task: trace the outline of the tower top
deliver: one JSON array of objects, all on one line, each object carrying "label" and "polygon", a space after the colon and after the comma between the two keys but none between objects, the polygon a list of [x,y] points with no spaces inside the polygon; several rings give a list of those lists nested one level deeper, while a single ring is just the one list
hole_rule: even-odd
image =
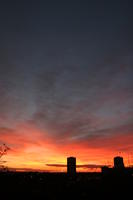
[{"label": "tower top", "polygon": [[114,158],[114,168],[124,168],[124,166],[123,157],[117,156],[115,157]]}]

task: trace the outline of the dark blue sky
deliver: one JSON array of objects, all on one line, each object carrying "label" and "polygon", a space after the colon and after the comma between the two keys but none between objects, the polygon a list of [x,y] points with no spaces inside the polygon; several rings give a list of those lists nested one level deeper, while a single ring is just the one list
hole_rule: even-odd
[{"label": "dark blue sky", "polygon": [[[47,133],[47,137],[53,138],[56,143],[63,143],[88,141],[94,137],[94,140],[98,137],[121,134],[133,134],[133,46],[133,2],[128,0],[114,1],[52,1],[30,1],[0,1],[0,130],[6,129],[12,132],[11,130],[17,130],[20,124],[28,124],[45,133]],[[99,140],[98,146],[102,146]],[[4,135],[2,130],[0,136]],[[131,150],[133,147],[129,145]]]}]

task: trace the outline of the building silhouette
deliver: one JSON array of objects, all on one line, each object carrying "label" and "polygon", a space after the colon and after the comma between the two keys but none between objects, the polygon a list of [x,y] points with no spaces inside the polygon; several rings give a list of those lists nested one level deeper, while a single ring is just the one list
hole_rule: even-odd
[{"label": "building silhouette", "polygon": [[125,168],[124,167],[123,157],[117,156],[118,157],[114,157],[114,168],[119,169]]},{"label": "building silhouette", "polygon": [[123,180],[121,179],[125,180],[131,178],[133,175],[133,168],[131,167],[125,167],[124,164],[123,157],[117,156],[118,157],[114,157],[114,166],[110,168],[111,167],[105,166],[104,165],[101,169],[103,177],[110,178],[115,178],[115,180]]},{"label": "building silhouette", "polygon": [[69,175],[73,175],[76,174],[76,158],[74,157],[68,157],[67,160],[67,172]]}]

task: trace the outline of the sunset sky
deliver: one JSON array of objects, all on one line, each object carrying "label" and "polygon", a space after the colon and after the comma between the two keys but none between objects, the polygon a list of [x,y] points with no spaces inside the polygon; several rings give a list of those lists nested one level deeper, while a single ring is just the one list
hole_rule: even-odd
[{"label": "sunset sky", "polygon": [[126,165],[133,165],[133,19],[133,14],[132,10],[133,2],[130,0],[90,0],[86,1],[80,0],[72,1],[46,1],[4,0],[0,2],[0,145],[4,143],[12,149],[2,159],[7,161],[6,166],[13,168],[28,168],[52,171],[65,170],[52,167],[45,164],[66,164],[66,156],[76,156],[78,164],[112,164],[114,155],[123,155]]}]

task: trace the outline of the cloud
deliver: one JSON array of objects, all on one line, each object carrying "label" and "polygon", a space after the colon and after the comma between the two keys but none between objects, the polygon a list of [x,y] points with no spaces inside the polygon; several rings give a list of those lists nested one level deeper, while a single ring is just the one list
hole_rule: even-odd
[{"label": "cloud", "polygon": [[[97,156],[98,152],[94,152],[100,149],[102,153],[106,154],[104,150],[111,151],[121,149],[128,151],[132,149],[131,141],[133,132],[131,124],[133,120],[133,72],[132,41],[129,20],[129,15],[118,10],[117,16],[112,18],[111,12],[108,17],[115,23],[106,23],[107,18],[100,22],[101,26],[105,23],[109,28],[102,27],[99,31],[99,20],[93,19],[93,24],[86,15],[82,16],[78,23],[73,25],[74,19],[66,25],[62,23],[62,18],[58,19],[59,16],[54,16],[57,27],[53,29],[53,20],[49,19],[52,24],[48,27],[44,19],[48,13],[38,7],[40,11],[30,13],[26,11],[24,16],[18,18],[11,14],[9,10],[4,7],[1,11],[3,16],[10,13],[10,17],[3,17],[3,21],[0,42],[0,135],[0,141],[8,143],[17,150],[24,159],[26,151],[33,159],[39,152],[43,155],[42,147],[45,146],[44,154],[54,155],[54,150],[61,159],[67,152],[72,153],[74,147],[81,150],[83,160],[83,153],[87,158],[87,153]],[[60,31],[60,22],[63,26]],[[40,22],[40,12],[42,17]],[[66,18],[68,13],[64,13]],[[19,25],[17,31],[16,24]],[[12,10],[17,8],[14,6]],[[82,23],[82,19],[86,24]],[[69,34],[67,30],[71,30]],[[85,147],[87,152],[85,154]]]},{"label": "cloud", "polygon": [[[101,168],[105,165],[103,165],[90,164],[88,165],[76,165],[76,168],[86,168],[93,169],[97,168]],[[67,165],[63,164],[65,165],[61,164],[46,164],[46,166],[53,167],[58,167],[56,168],[60,167],[58,168],[63,167],[67,167]]]}]

